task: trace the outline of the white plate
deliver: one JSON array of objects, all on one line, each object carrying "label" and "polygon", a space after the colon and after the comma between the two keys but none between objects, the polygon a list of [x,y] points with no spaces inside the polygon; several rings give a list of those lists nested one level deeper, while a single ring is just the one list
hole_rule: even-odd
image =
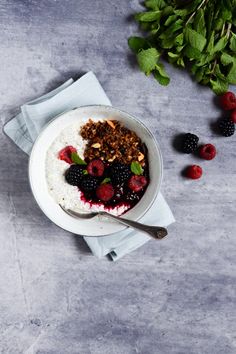
[{"label": "white plate", "polygon": [[57,225],[64,229],[77,235],[90,236],[103,236],[113,234],[127,228],[123,225],[105,218],[97,217],[90,219],[76,219],[66,214],[54,200],[48,192],[45,170],[45,163],[47,151],[51,144],[63,129],[72,124],[77,122],[81,119],[87,119],[92,118],[93,120],[112,119],[118,120],[128,128],[136,132],[137,134],[146,145],[148,150],[150,182],[146,191],[140,202],[133,208],[122,216],[128,219],[137,220],[143,216],[152,205],[160,189],[162,177],[163,166],[161,154],[159,147],[152,134],[141,121],[127,113],[109,106],[100,106],[91,106],[81,107],[63,114],[51,121],[39,135],[32,149],[29,161],[29,179],[32,191],[37,203],[46,216]]}]

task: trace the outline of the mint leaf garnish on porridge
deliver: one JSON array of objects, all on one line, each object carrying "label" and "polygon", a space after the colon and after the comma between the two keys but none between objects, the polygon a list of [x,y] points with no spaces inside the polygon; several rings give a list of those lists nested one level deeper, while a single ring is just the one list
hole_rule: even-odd
[{"label": "mint leaf garnish on porridge", "polygon": [[131,171],[136,175],[142,175],[143,171],[142,166],[137,162],[135,161],[131,163]]},{"label": "mint leaf garnish on porridge", "polygon": [[82,165],[87,165],[87,163],[82,159],[80,157],[76,152],[72,152],[71,155],[71,159],[75,164]]}]

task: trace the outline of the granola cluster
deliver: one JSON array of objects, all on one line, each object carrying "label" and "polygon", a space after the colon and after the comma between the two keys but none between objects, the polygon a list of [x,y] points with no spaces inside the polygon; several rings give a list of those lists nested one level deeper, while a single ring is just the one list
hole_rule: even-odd
[{"label": "granola cluster", "polygon": [[89,119],[88,123],[81,127],[80,133],[82,137],[88,141],[84,153],[84,158],[89,161],[93,160],[95,158],[99,158],[104,161],[112,162],[115,161],[129,164],[134,161],[138,161],[143,166],[145,166],[146,158],[143,144],[140,138],[136,134],[136,133],[126,128],[117,120],[108,120],[95,122],[91,119]]}]

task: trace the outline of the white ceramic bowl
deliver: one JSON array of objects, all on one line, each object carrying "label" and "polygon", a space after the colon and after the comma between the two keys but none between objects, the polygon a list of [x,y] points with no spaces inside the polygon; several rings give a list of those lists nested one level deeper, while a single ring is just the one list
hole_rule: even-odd
[{"label": "white ceramic bowl", "polygon": [[29,179],[32,192],[40,208],[51,221],[62,228],[77,235],[90,236],[103,236],[116,233],[127,228],[123,225],[105,218],[97,217],[90,219],[76,219],[66,214],[54,200],[48,191],[45,169],[45,162],[48,148],[63,129],[72,124],[77,122],[81,119],[91,118],[95,121],[105,119],[114,119],[118,120],[131,130],[135,131],[148,148],[148,152],[150,181],[146,191],[141,200],[136,206],[124,214],[123,217],[128,219],[137,220],[143,216],[152,205],[160,189],[163,170],[163,164],[160,149],[153,135],[141,121],[125,112],[109,106],[89,106],[81,107],[63,114],[57,117],[49,123],[39,135],[33,147],[29,161]]}]

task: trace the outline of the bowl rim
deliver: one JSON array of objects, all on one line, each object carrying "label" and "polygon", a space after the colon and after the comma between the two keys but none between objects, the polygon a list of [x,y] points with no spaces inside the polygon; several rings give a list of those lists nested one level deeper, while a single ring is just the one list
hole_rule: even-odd
[{"label": "bowl rim", "polygon": [[[41,202],[36,198],[34,191],[32,180],[31,170],[32,160],[35,148],[38,142],[45,131],[53,122],[65,114],[78,109],[94,108],[99,107],[97,108],[102,108],[106,110],[113,110],[124,115],[128,116],[131,120],[135,120],[139,124],[146,130],[152,139],[152,141],[159,153],[160,165],[159,179],[157,187],[151,201],[144,211],[132,220],[138,221],[149,211],[157,197],[160,191],[163,178],[163,158],[159,143],[157,141],[154,135],[148,127],[135,115],[131,114],[124,110],[117,108],[113,106],[100,104],[92,104],[90,105],[85,105],[66,110],[62,112],[54,117],[47,123],[46,123],[42,129],[34,142],[29,156],[28,165],[28,176],[30,188],[33,196],[37,204],[41,210],[46,216],[49,220],[62,229],[68,232],[71,232],[60,224],[59,224],[49,218],[45,209]],[[112,233],[101,235],[87,235],[75,234],[83,237],[103,237],[118,234],[128,229],[129,228],[123,225],[123,227],[120,231],[116,231]],[[121,217],[125,219],[126,213]]]}]

